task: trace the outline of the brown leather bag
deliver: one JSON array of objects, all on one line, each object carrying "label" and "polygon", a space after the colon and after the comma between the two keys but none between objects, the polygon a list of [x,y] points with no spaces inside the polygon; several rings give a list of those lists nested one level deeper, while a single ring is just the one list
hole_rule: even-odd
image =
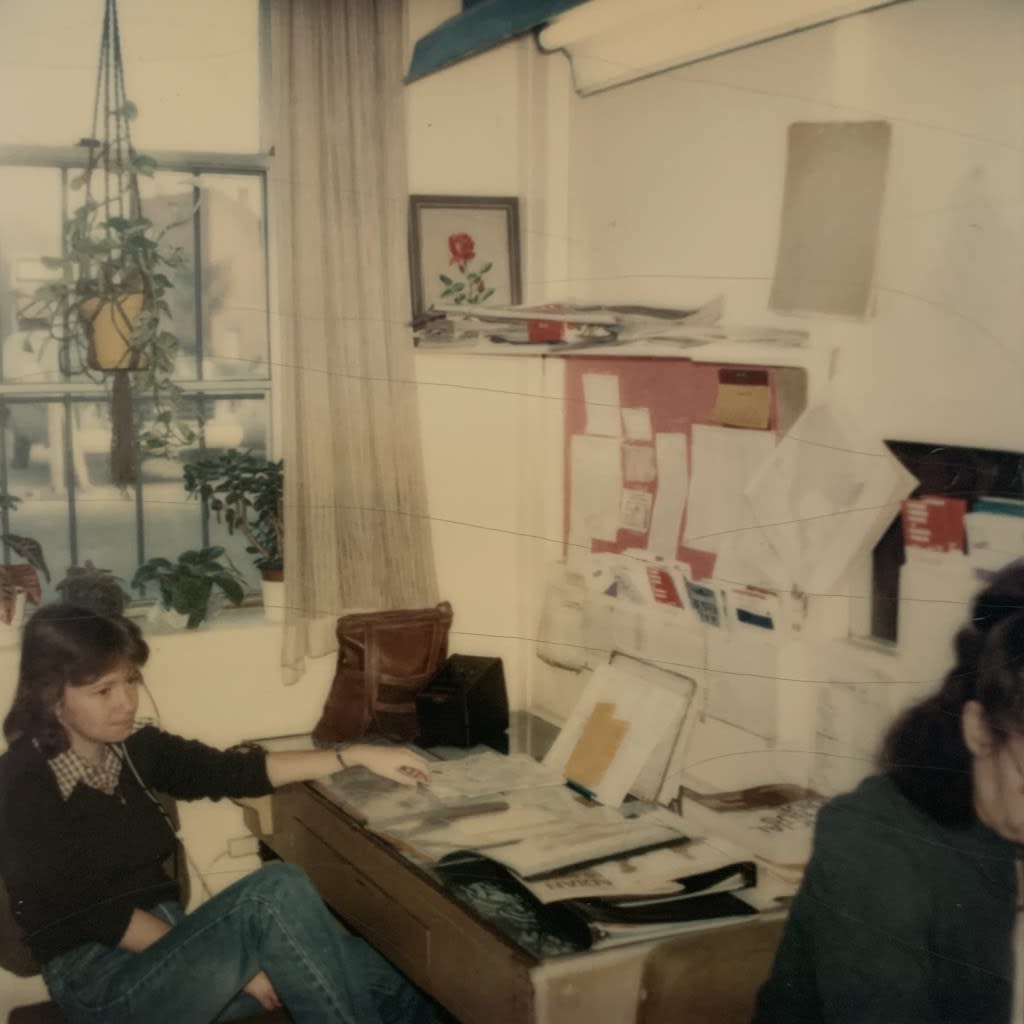
[{"label": "brown leather bag", "polygon": [[415,739],[418,733],[415,698],[446,659],[448,639],[453,613],[450,603],[443,602],[432,608],[357,613],[339,617],[336,630],[339,646],[336,673],[320,719],[312,734],[317,743],[326,744],[359,738],[370,733],[405,742]]}]

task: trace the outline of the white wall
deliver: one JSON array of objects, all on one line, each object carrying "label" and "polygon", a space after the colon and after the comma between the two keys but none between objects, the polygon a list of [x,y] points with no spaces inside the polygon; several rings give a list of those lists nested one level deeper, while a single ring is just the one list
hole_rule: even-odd
[{"label": "white wall", "polygon": [[[571,103],[569,294],[576,299],[696,304],[720,291],[726,298],[726,318],[734,322],[776,322],[808,328],[814,346],[836,348],[839,358],[830,394],[882,438],[1019,450],[1024,436],[1024,169],[1024,6],[1014,0],[912,0],[668,73]],[[877,298],[874,315],[863,322],[777,316],[767,308],[781,221],[787,126],[794,121],[889,120],[892,143],[877,255]],[[948,663],[952,630],[962,620],[963,606],[922,585],[919,602],[901,607],[901,658],[891,675],[930,686]],[[850,651],[848,678],[857,678],[858,652]],[[865,576],[848,582],[850,593],[865,589]]]},{"label": "white wall", "polygon": [[[561,508],[559,466],[550,438],[561,438],[561,368],[556,361],[510,357],[481,357],[419,352],[416,363],[429,503],[441,595],[453,603],[452,650],[502,656],[511,701],[515,707],[527,703],[533,638],[539,614],[544,566],[560,552]],[[406,88],[407,144],[410,194],[512,195],[519,198],[524,296],[531,301],[563,297],[566,261],[569,87],[566,62],[544,58],[526,36],[428,77]],[[407,4],[409,45],[461,7],[456,0],[420,0]]]},{"label": "white wall", "polygon": [[892,147],[878,253],[876,316],[865,323],[844,323],[817,316],[802,321],[817,342],[837,345],[841,353],[835,391],[886,437],[1018,449],[1024,430],[1021,272],[1024,268],[1024,166],[1021,144],[1024,127],[1024,8],[1015,0],[913,0],[572,102],[570,292],[576,298],[692,303],[723,291],[728,319],[738,322],[776,320],[766,307],[779,235],[787,124],[795,121],[888,120],[893,125]]},{"label": "white wall", "polygon": [[[829,392],[882,437],[1020,450],[1024,429],[1024,302],[1020,285],[1024,268],[1024,7],[1016,0],[912,0],[584,98],[572,94],[564,57],[538,55],[530,39],[513,42],[429,77],[407,89],[411,191],[518,194],[525,205],[526,302],[551,299],[691,305],[724,293],[727,321],[805,327],[817,348],[838,350],[838,369]],[[561,481],[550,469],[551,448],[560,446],[556,373],[550,366],[535,373],[504,358],[418,354],[426,461],[442,588],[456,603],[456,624],[482,634],[535,634],[543,563],[558,551]],[[892,144],[877,256],[877,297],[873,315],[863,322],[779,316],[767,308],[781,221],[787,126],[794,121],[879,120],[892,123]],[[841,646],[824,657],[835,679],[845,656],[854,679],[867,658],[881,674],[931,685],[948,661],[950,633],[963,608],[938,602],[932,611],[902,609],[918,633],[898,658]],[[513,683],[515,694],[566,683],[543,679],[526,645],[520,652]],[[414,3],[414,36],[455,11],[456,3]],[[539,427],[532,383],[542,389],[549,428]],[[565,707],[567,695],[548,696],[547,705]],[[471,518],[471,529],[439,520]]]}]

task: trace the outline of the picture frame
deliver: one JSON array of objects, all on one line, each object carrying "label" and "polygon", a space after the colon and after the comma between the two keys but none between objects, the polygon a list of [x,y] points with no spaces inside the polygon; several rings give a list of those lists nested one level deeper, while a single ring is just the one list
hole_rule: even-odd
[{"label": "picture frame", "polygon": [[434,303],[450,303],[458,305],[514,305],[522,302],[518,197],[503,196],[411,195],[409,205],[409,264],[413,320],[419,319]]}]

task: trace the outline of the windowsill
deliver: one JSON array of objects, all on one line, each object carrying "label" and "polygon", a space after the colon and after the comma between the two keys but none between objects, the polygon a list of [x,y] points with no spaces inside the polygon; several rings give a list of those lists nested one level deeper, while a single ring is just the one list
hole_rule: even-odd
[{"label": "windowsill", "polygon": [[[284,622],[268,620],[261,602],[223,609],[196,629],[181,629],[155,628],[148,618],[152,605],[134,605],[125,610],[125,617],[136,622],[148,641],[159,640],[181,636],[203,636],[211,634],[222,634],[229,631],[280,630]],[[20,650],[22,625],[16,637],[0,645],[0,651]]]},{"label": "windowsill", "polygon": [[206,620],[196,629],[159,627],[149,619],[150,606],[141,607],[131,617],[137,621],[147,639],[153,639],[180,636],[201,636],[212,633],[221,633],[234,630],[281,629],[284,623],[272,621],[267,618],[262,604],[225,608],[219,611],[210,619]]}]

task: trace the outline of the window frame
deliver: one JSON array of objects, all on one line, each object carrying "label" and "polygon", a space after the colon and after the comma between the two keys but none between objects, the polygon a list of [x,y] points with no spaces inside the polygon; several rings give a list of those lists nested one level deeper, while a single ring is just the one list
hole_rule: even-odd
[{"label": "window frame", "polygon": [[[275,356],[276,342],[272,312],[277,287],[272,273],[269,183],[272,156],[256,154],[147,150],[145,154],[155,161],[155,172],[181,173],[198,180],[199,175],[250,175],[261,182],[263,237],[263,271],[265,286],[265,328],[267,343],[267,376],[251,380],[187,379],[178,381],[186,398],[195,398],[201,403],[222,399],[263,399],[267,457],[274,457],[276,442]],[[37,383],[11,383],[0,380],[0,403],[61,403],[64,408],[64,456],[67,479],[73,479],[70,411],[76,401],[95,400],[104,396],[103,384],[71,377],[63,380]],[[85,166],[87,150],[82,144],[71,146],[0,144],[0,167],[36,168],[42,171],[58,170],[61,174],[61,223],[67,218],[67,175]],[[70,487],[66,498],[70,562],[78,566],[83,555],[76,518],[76,487]],[[140,479],[134,486],[136,541],[140,564],[147,556],[145,538],[145,503]],[[201,291],[198,278],[202,270],[197,259],[193,269],[196,275],[197,316],[196,333],[197,364],[201,365],[203,352]],[[0,489],[6,491],[9,456],[5,433],[0,431]],[[204,501],[200,516],[201,544],[210,544],[210,516]],[[10,533],[10,514],[7,508],[0,510],[0,531]],[[206,450],[204,433],[200,430],[195,452],[201,454]]]}]

